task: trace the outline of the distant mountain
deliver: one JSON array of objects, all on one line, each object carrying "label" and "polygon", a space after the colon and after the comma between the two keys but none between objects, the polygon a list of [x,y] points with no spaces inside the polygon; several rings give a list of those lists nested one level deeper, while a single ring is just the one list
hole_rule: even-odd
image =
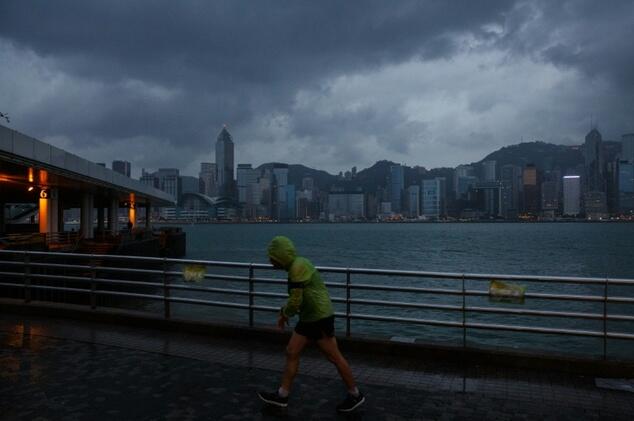
[{"label": "distant mountain", "polygon": [[[484,161],[495,160],[498,168],[508,164],[524,167],[528,164],[535,164],[540,171],[555,169],[559,169],[563,171],[572,170],[584,165],[583,149],[582,145],[569,146],[552,144],[539,141],[533,141],[504,147],[491,153],[481,160],[470,165],[480,166]],[[344,180],[325,171],[319,170],[296,164],[289,165],[289,183],[301,187],[303,177],[312,177],[319,190],[329,191],[332,186],[349,190],[355,190],[361,188],[366,192],[373,193],[379,188],[385,188],[389,185],[390,167],[399,164],[386,160],[380,160],[370,167],[359,171],[354,180]],[[405,166],[404,171],[405,185],[421,185],[423,179],[432,179],[438,177],[445,177],[449,186],[453,184],[454,168],[441,168],[427,169],[417,166],[412,168]],[[606,162],[612,161],[621,151],[621,142],[603,141]],[[257,167],[261,171],[272,168],[276,163],[267,163]]]},{"label": "distant mountain", "polygon": [[570,146],[558,145],[537,141],[533,142],[526,142],[514,145],[504,147],[488,155],[482,160],[477,163],[480,164],[485,161],[495,160],[499,169],[505,165],[510,164],[522,167],[528,164],[535,164],[539,170],[548,170],[558,168],[562,170],[576,167],[583,164],[584,160],[581,146]]},{"label": "distant mountain", "polygon": [[366,169],[359,171],[352,183],[354,187],[362,187],[367,192],[376,192],[377,187],[384,187],[387,185],[390,172],[390,167],[397,164],[393,162],[385,160],[378,161],[372,166]]}]

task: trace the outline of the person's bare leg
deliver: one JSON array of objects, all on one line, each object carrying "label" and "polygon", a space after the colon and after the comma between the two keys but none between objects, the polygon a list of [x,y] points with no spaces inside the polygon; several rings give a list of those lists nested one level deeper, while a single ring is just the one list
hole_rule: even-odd
[{"label": "person's bare leg", "polygon": [[341,353],[338,347],[337,342],[335,337],[325,337],[317,341],[318,346],[325,355],[329,361],[335,365],[342,379],[349,391],[356,389],[356,383],[352,373],[352,371],[348,363]]},{"label": "person's bare leg", "polygon": [[287,393],[290,392],[294,378],[296,375],[298,370],[300,357],[302,351],[308,342],[308,338],[293,332],[286,349],[286,365],[281,384],[281,388],[285,390]]}]

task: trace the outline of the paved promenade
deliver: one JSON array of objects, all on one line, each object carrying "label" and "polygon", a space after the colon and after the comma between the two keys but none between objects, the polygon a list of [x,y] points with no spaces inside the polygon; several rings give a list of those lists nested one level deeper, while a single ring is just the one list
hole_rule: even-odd
[{"label": "paved promenade", "polygon": [[347,354],[368,401],[361,411],[347,417],[336,415],[335,406],[346,393],[334,369],[312,348],[306,353],[287,411],[268,409],[261,404],[254,393],[261,389],[271,389],[277,385],[283,365],[283,350],[280,346],[247,339],[241,341],[198,335],[167,332],[69,320],[2,314],[0,318],[0,420],[109,420],[146,420],[163,419],[186,420],[362,419],[369,420],[432,419],[527,419],[577,420],[590,419],[631,419],[634,409],[634,393],[596,388],[594,378],[569,375],[480,366],[459,367],[412,359],[399,359],[363,354]]}]

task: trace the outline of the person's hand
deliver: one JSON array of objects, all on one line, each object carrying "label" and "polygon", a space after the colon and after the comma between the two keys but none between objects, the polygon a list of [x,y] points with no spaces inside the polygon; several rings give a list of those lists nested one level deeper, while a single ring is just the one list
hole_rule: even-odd
[{"label": "person's hand", "polygon": [[286,324],[287,326],[288,324],[288,318],[281,313],[278,316],[277,325],[280,330],[284,330]]}]

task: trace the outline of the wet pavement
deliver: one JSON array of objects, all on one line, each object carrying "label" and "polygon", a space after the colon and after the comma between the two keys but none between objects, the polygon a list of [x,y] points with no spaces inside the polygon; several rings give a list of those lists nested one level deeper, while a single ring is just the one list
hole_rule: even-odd
[{"label": "wet pavement", "polygon": [[266,408],[256,397],[256,390],[270,390],[277,386],[283,366],[283,346],[249,339],[238,340],[61,319],[46,319],[42,317],[2,314],[0,318],[0,420],[44,420],[48,419],[93,420],[105,419],[130,420],[175,419],[181,420],[336,419],[398,420],[403,419],[604,419],[631,419],[634,412],[634,393],[597,388],[592,377],[485,366],[458,366],[422,360],[377,356],[370,353],[346,354],[368,400],[362,409],[347,417],[336,414],[335,406],[344,396],[345,390],[334,368],[313,348],[305,353],[287,411]]}]

